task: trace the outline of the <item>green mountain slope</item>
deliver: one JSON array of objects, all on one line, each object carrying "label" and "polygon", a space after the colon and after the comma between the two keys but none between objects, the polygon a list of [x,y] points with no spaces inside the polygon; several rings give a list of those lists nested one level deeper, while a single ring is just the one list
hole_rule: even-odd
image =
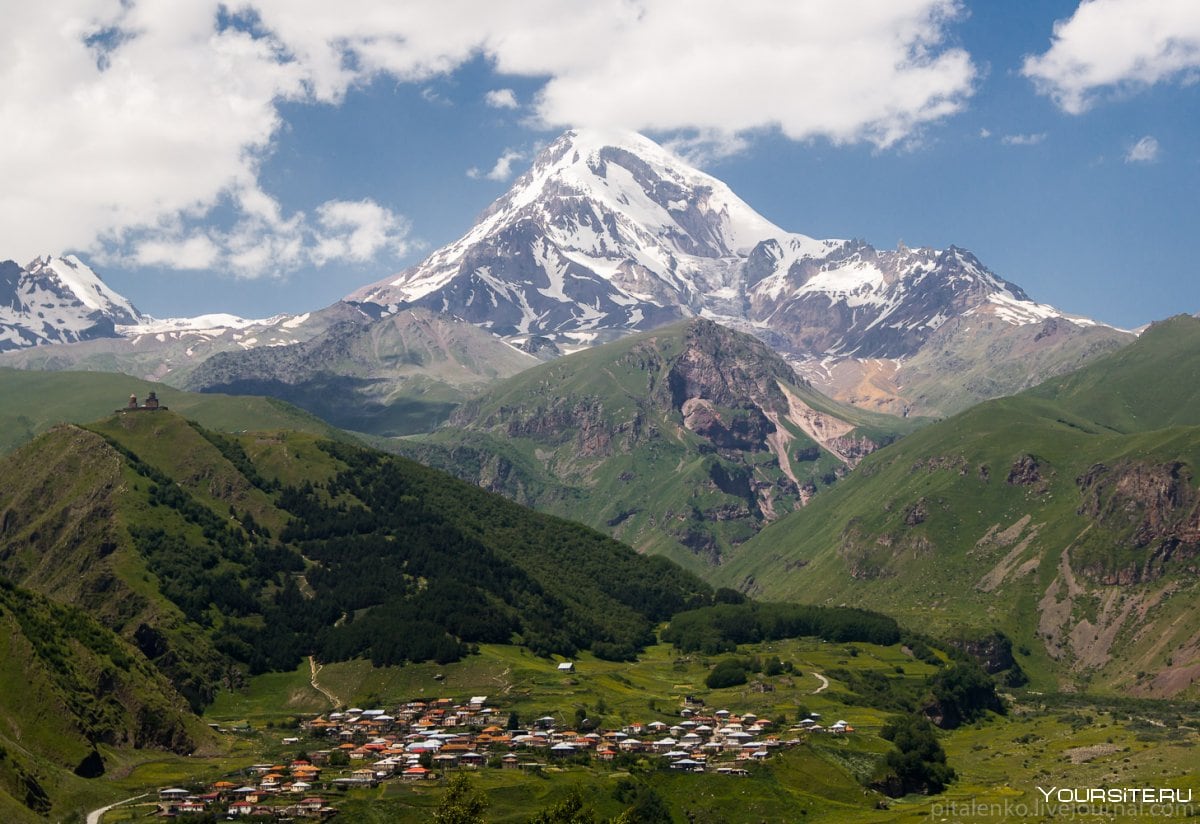
[{"label": "green mountain slope", "polygon": [[7,821],[62,819],[70,812],[70,799],[83,782],[106,773],[106,752],[120,747],[155,747],[188,754],[209,740],[210,732],[190,711],[169,682],[131,646],[79,610],[56,604],[0,579],[0,814]]},{"label": "green mountain slope", "polygon": [[986,403],[925,429],[865,459],[850,478],[746,544],[715,577],[764,597],[870,605],[910,623],[946,633],[1003,629],[1026,654],[1022,663],[1043,686],[1092,687],[1156,696],[1195,694],[1200,676],[1200,616],[1194,610],[1200,549],[1200,494],[1195,486],[1200,459],[1200,408],[1193,401],[1200,362],[1200,319],[1181,317],[1151,327],[1136,343],[1075,373],[1051,381],[1019,396]]},{"label": "green mountain slope", "polygon": [[[377,306],[370,315],[354,304],[339,302],[324,309],[289,319],[279,317],[239,330],[175,330],[14,351],[0,355],[0,366],[24,370],[117,373],[145,377],[164,398],[170,394],[163,385],[199,392],[270,396],[294,404],[342,428],[383,435],[430,431],[471,393],[538,363],[538,359],[461,320],[422,309],[409,309],[381,317]],[[69,420],[91,420],[104,412],[98,408],[91,416]]]},{"label": "green mountain slope", "polygon": [[[582,526],[527,510],[505,499],[402,458],[300,432],[220,435],[169,411],[118,413],[85,428],[66,424],[44,433],[0,462],[0,814],[22,821],[6,809],[56,810],[74,795],[71,771],[96,774],[94,752],[153,746],[189,752],[206,733],[193,714],[255,673],[295,670],[307,654],[325,662],[365,659],[379,665],[463,659],[480,643],[520,644],[540,654],[572,655],[583,649],[610,660],[628,660],[654,640],[654,627],[679,611],[713,602],[712,589],[663,558],[650,558]],[[19,685],[33,685],[38,700],[28,700]]]},{"label": "green mountain slope", "polygon": [[662,559],[648,558],[583,527],[536,513],[404,459],[296,433],[226,437],[203,429],[170,412],[119,414],[86,429],[66,427],[51,431],[6,459],[0,484],[0,575],[88,610],[139,646],[198,708],[223,684],[236,682],[239,670],[293,669],[302,655],[314,654],[326,661],[362,656],[386,663],[462,656],[470,643],[518,641],[540,652],[572,653],[583,647],[626,658],[651,639],[654,623],[709,598],[707,587]]},{"label": "green mountain slope", "polygon": [[281,401],[258,397],[238,397],[184,392],[164,385],[118,374],[99,372],[41,372],[0,368],[0,455],[60,423],[81,423],[96,420],[125,405],[131,393],[141,400],[155,391],[163,404],[214,429],[225,431],[288,429],[318,433],[330,437],[338,437],[338,430],[313,415]]},{"label": "green mountain slope", "polygon": [[1198,338],[1196,317],[1180,316],[1151,326],[1143,336],[1141,345],[1126,347],[1094,364],[1046,382],[1026,393],[1031,397],[1049,400],[1112,431],[1123,433],[1144,432],[1168,427],[1200,424],[1200,359],[1197,355]]},{"label": "green mountain slope", "polygon": [[522,372],[460,407],[447,426],[423,440],[400,443],[402,452],[540,509],[566,515],[612,534],[642,550],[663,554],[701,571],[771,521],[787,513],[836,480],[866,454],[919,424],[834,403],[797,378],[790,366],[757,340],[705,320],[694,320],[631,336]]}]

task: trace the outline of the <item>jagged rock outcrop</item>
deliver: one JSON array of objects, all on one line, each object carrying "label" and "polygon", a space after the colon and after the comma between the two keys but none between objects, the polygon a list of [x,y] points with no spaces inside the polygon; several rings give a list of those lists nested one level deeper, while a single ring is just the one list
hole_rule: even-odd
[{"label": "jagged rock outcrop", "polygon": [[[463,450],[483,450],[481,438],[491,438],[497,454],[535,456],[524,468],[522,491],[533,503],[608,529],[636,546],[679,550],[712,562],[766,525],[807,502],[818,489],[835,482],[857,461],[877,447],[891,420],[872,417],[872,435],[858,431],[860,412],[835,405],[798,378],[787,362],[756,339],[706,319],[696,319],[543,364],[462,405],[433,440],[447,445],[449,455],[426,444],[413,446],[410,453],[480,484],[495,482],[482,471],[489,463]],[[541,491],[530,495],[532,474],[541,476]],[[508,480],[509,495],[518,492]]]},{"label": "jagged rock outcrop", "polygon": [[1077,552],[1081,572],[1099,583],[1125,585],[1158,579],[1173,566],[1196,571],[1196,559],[1200,551],[1200,496],[1192,485],[1190,469],[1180,461],[1156,464],[1124,462],[1111,466],[1095,464],[1076,480],[1082,499],[1078,512],[1116,535],[1116,552],[1100,553],[1089,552],[1090,545],[1086,543]]}]

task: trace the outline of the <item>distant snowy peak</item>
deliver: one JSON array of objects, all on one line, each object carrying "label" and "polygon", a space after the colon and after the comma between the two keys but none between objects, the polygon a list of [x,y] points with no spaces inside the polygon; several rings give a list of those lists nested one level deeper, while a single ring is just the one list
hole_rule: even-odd
[{"label": "distant snowy peak", "polygon": [[702,313],[712,301],[741,300],[739,265],[764,238],[774,238],[787,262],[827,254],[842,242],[818,240],[783,231],[754,211],[722,182],[691,167],[651,141],[631,132],[569,131],[544,150],[507,193],[490,206],[463,238],[433,253],[421,265],[358,291],[347,299],[386,306],[417,304],[452,313],[506,336],[541,334],[585,340],[602,333],[620,333]]},{"label": "distant snowy peak", "polygon": [[62,257],[46,256],[35,260],[26,267],[27,272],[33,277],[51,281],[56,280],[74,295],[77,300],[90,310],[98,311],[113,319],[115,323],[135,323],[142,316],[130,301],[107,286],[95,272],[73,254]]},{"label": "distant snowy peak", "polygon": [[[796,253],[821,254],[828,244],[782,231],[752,209],[719,180],[690,167],[652,141],[632,132],[568,131],[540,154],[530,169],[482,215],[466,236],[432,254],[423,264],[357,293],[351,298],[381,303],[418,300],[464,274],[463,267],[476,264],[477,251],[497,238],[535,231],[567,258],[619,282],[638,267],[661,280],[668,292],[688,287],[683,279],[706,261],[746,254],[765,237],[785,238]],[[516,251],[492,242],[499,253]]]},{"label": "distant snowy peak", "polygon": [[293,316],[283,315],[261,320],[246,319],[228,314],[213,314],[187,318],[157,319],[143,314],[127,299],[108,286],[89,266],[73,255],[40,257],[23,267],[11,261],[0,262],[0,352],[48,344],[73,343],[101,338],[126,338],[140,343],[148,335],[163,340],[192,338],[209,339],[229,333],[256,344],[268,345],[295,342],[295,327],[304,322],[309,315]]},{"label": "distant snowy peak", "polygon": [[578,130],[565,133],[542,152],[509,191],[487,208],[464,237],[434,252],[422,264],[353,293],[347,300],[391,308],[414,305],[452,314],[514,340],[542,335],[566,346],[587,345],[683,317],[704,316],[767,336],[777,348],[797,357],[836,355],[898,358],[914,353],[948,318],[985,313],[1013,326],[1060,316],[1080,326],[1092,323],[1032,302],[1020,288],[993,274],[967,250],[955,248],[878,250],[861,241],[821,240],[785,231],[754,211],[721,181],[694,168],[645,137],[633,133]]},{"label": "distant snowy peak", "polygon": [[0,351],[52,343],[65,343],[116,335],[115,326],[140,323],[141,315],[128,300],[111,289],[86,265],[74,256],[58,257],[46,256],[35,260],[24,267],[12,261],[0,261]]},{"label": "distant snowy peak", "polygon": [[[553,202],[583,197],[604,213],[617,215],[679,253],[712,258],[747,252],[763,238],[787,234],[750,208],[721,181],[691,167],[649,139],[635,133],[579,130],[564,134],[541,155],[532,168],[491,211],[495,216],[514,215],[524,206],[545,198],[540,210],[545,217],[554,217]],[[580,227],[567,223],[557,226],[564,240],[575,239],[569,231]]]}]

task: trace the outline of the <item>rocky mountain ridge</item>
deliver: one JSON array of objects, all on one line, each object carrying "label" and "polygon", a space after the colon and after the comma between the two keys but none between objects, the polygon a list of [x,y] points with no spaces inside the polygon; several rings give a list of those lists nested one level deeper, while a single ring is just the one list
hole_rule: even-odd
[{"label": "rocky mountain ridge", "polygon": [[[970,385],[956,396],[955,373],[987,356],[976,351],[977,338],[1012,339],[999,350],[1021,350],[1022,363],[1034,365],[1029,382],[1077,366],[1086,358],[1129,342],[1132,335],[1030,300],[1023,290],[987,269],[971,252],[956,247],[879,250],[860,240],[820,240],[780,229],[753,210],[722,182],[690,166],[641,135],[579,130],[568,132],[548,147],[509,191],[484,212],[469,233],[406,271],[352,293],[346,300],[380,305],[386,312],[413,305],[453,314],[518,343],[547,339],[566,352],[682,318],[701,316],[761,337],[826,392],[893,412],[939,412],[1029,385],[1010,375],[992,385]],[[906,396],[904,374],[891,374],[886,389],[877,378],[881,360],[903,373],[905,363],[931,350],[948,351],[960,368],[938,368],[938,377],[952,385],[943,390],[928,381],[920,398]],[[845,385],[873,381],[879,397],[869,398]],[[1030,348],[1067,355],[1027,357]],[[926,357],[925,372],[937,362]]]},{"label": "rocky mountain ridge", "polygon": [[212,355],[188,373],[181,385],[195,391],[266,395],[290,401],[343,428],[383,435],[399,435],[432,430],[469,394],[541,362],[534,357],[457,318],[416,308],[377,317],[365,314],[357,307],[342,303],[322,312],[325,329],[305,340],[283,345],[230,348]]},{"label": "rocky mountain ridge", "polygon": [[534,507],[582,520],[644,550],[661,552],[691,566],[718,562],[725,553],[771,522],[805,503],[821,488],[834,483],[867,454],[916,425],[831,402],[796,376],[790,365],[759,340],[705,319],[693,319],[568,355],[514,376],[460,406],[441,429],[425,439],[398,447],[411,456]]}]

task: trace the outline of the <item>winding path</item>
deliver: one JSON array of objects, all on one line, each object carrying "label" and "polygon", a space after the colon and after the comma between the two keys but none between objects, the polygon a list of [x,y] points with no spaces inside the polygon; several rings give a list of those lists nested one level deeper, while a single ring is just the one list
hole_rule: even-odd
[{"label": "winding path", "polygon": [[122,800],[96,810],[89,812],[86,818],[87,824],[99,824],[106,813],[115,808],[147,796],[150,793],[143,793],[143,794]]},{"label": "winding path", "polygon": [[330,691],[317,683],[317,675],[322,666],[317,664],[315,657],[310,655],[308,659],[310,666],[311,679],[310,682],[312,687],[326,697],[330,702],[334,709],[342,705],[339,699]]},{"label": "winding path", "polygon": [[822,674],[814,671],[811,674],[822,682],[820,687],[819,687],[811,694],[818,694],[827,689],[830,685],[828,679]]}]

